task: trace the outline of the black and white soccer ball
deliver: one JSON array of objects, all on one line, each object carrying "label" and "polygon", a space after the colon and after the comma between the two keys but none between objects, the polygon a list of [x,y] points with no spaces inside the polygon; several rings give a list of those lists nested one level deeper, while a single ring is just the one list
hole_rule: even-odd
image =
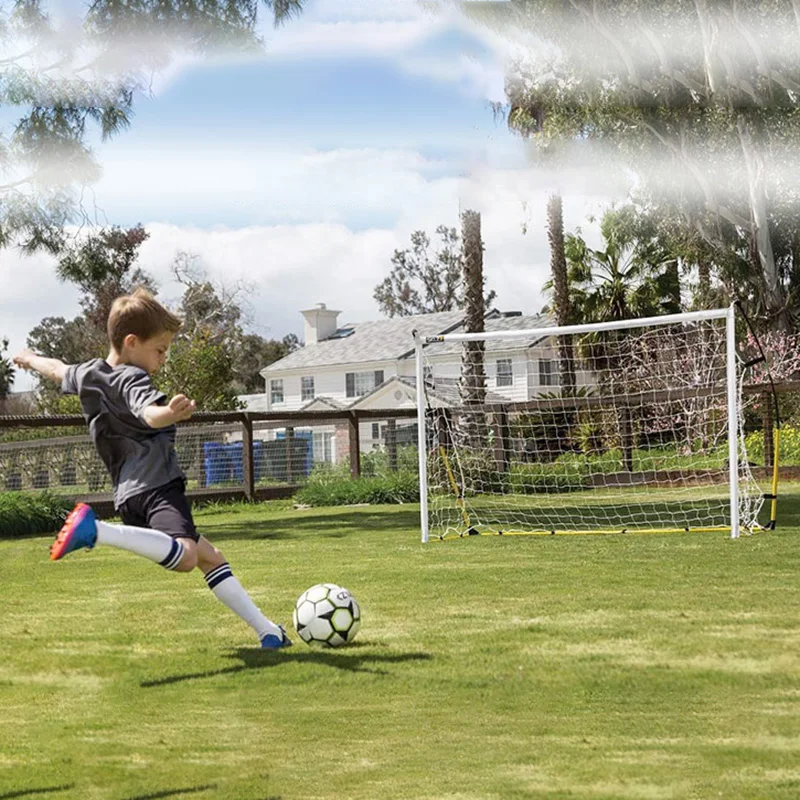
[{"label": "black and white soccer ball", "polygon": [[357,602],[347,589],[332,583],[324,583],[313,586],[301,594],[297,601],[293,614],[293,624],[300,637],[305,643],[337,647],[353,641],[361,625],[361,611]]}]

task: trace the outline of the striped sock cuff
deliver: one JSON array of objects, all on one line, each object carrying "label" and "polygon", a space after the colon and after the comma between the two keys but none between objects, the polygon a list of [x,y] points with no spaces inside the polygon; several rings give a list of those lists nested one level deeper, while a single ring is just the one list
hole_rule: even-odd
[{"label": "striped sock cuff", "polygon": [[182,543],[176,539],[173,539],[170,551],[167,557],[159,563],[162,566],[169,570],[174,570],[180,562],[184,553],[184,547]]},{"label": "striped sock cuff", "polygon": [[221,582],[233,576],[232,570],[227,562],[226,562],[208,572],[204,576],[209,588],[213,589]]}]

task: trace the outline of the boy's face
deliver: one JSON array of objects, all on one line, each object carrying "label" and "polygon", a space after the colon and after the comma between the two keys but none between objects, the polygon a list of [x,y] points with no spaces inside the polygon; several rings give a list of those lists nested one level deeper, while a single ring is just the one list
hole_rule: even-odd
[{"label": "boy's face", "polygon": [[165,363],[167,352],[174,336],[172,333],[164,332],[147,339],[143,339],[133,334],[128,335],[125,339],[123,356],[126,362],[145,370],[150,374],[157,372]]}]

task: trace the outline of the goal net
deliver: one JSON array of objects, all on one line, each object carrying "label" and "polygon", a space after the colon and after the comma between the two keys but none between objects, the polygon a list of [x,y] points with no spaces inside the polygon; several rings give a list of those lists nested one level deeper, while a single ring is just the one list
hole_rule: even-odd
[{"label": "goal net", "polygon": [[763,497],[755,482],[744,448],[743,364],[736,351],[733,308],[610,323],[561,327],[530,327],[531,317],[487,319],[485,334],[458,333],[416,340],[421,499],[423,539],[480,534],[537,534],[728,530],[733,537],[755,528]]}]

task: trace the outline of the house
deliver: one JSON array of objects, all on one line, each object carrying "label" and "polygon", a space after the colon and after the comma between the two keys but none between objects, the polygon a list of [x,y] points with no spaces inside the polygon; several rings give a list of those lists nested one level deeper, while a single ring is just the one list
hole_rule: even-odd
[{"label": "house", "polygon": [[[305,346],[263,369],[261,373],[265,380],[265,394],[242,396],[250,411],[277,411],[416,408],[415,356],[413,330],[425,337],[463,331],[463,311],[452,311],[355,323],[338,323],[340,313],[322,303],[303,312]],[[487,402],[524,401],[558,386],[558,371],[554,344],[549,338],[532,337],[486,341],[485,350]],[[428,392],[428,403],[446,405],[457,404],[462,348],[461,343],[435,343],[426,346],[426,373],[434,377]],[[486,315],[485,331],[516,331],[552,326],[552,318],[545,314],[525,316],[518,312],[492,312]],[[338,462],[335,425],[316,427],[311,435],[315,460]],[[367,452],[382,446],[386,423],[368,422],[360,425],[361,450]]]}]

